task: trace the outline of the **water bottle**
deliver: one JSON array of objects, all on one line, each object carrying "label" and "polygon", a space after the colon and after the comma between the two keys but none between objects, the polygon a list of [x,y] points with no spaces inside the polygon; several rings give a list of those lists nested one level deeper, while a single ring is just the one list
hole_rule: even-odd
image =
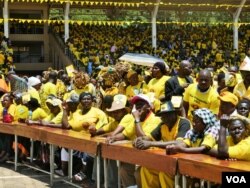
[{"label": "water bottle", "polygon": [[29,110],[28,120],[32,120],[32,112],[33,111]]},{"label": "water bottle", "polygon": [[8,111],[5,107],[3,110],[3,117],[7,115],[8,113]]}]

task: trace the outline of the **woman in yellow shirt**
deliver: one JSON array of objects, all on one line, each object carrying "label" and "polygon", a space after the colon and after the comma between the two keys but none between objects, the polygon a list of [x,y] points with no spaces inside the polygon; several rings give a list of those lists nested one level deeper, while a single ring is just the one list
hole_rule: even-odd
[{"label": "woman in yellow shirt", "polygon": [[189,130],[186,134],[182,142],[182,143],[174,145],[168,145],[166,148],[166,153],[168,154],[172,154],[177,152],[188,153],[205,153],[209,151],[210,149],[214,147],[218,139],[219,133],[219,122],[216,117],[210,110],[205,108],[200,108],[202,109],[198,109],[193,112],[193,129]]},{"label": "woman in yellow shirt", "polygon": [[166,72],[166,67],[165,63],[161,62],[156,62],[158,63],[155,63],[152,69],[152,77],[153,77],[149,82],[148,84],[149,92],[153,92],[155,94],[155,98],[159,99],[160,100],[164,100],[165,98],[165,82],[171,77],[167,76],[166,77],[167,70]]},{"label": "woman in yellow shirt", "polygon": [[[13,98],[10,93],[6,94],[5,94],[2,101],[2,107],[3,107],[0,112],[1,118],[5,123],[10,123],[14,121],[15,114],[15,110],[16,106],[13,103]],[[1,149],[0,158],[0,162],[4,162],[8,159],[11,154],[12,151],[11,146],[14,140],[13,135],[6,134],[2,133],[0,133],[0,151]]]},{"label": "woman in yellow shirt", "polygon": [[[246,121],[242,118],[238,116],[228,118],[223,116],[220,120],[220,125],[221,123],[219,134],[218,147],[212,150],[210,154],[214,156],[218,157],[222,159],[228,159],[228,158],[241,160],[245,160],[250,161],[250,134],[249,125],[247,121]],[[227,131],[228,129],[229,136],[227,136]]]}]

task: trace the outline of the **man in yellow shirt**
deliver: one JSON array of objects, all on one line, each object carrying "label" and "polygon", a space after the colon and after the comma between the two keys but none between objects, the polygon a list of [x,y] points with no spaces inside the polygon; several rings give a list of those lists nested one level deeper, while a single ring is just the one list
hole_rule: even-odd
[{"label": "man in yellow shirt", "polygon": [[205,69],[199,72],[198,79],[197,78],[198,83],[194,83],[189,85],[186,89],[184,93],[184,96],[183,101],[184,99],[183,105],[185,109],[186,117],[192,121],[192,112],[197,109],[202,108],[207,108],[211,110],[214,114],[218,114],[219,110],[220,101],[218,98],[218,94],[216,90],[211,86],[212,84],[212,78],[211,73],[209,70]]},{"label": "man in yellow shirt", "polygon": [[[133,106],[132,114],[135,120],[134,123],[132,120],[127,122],[125,126],[123,123],[124,129],[120,130],[119,131],[115,130],[116,134],[106,139],[110,143],[116,141],[128,139],[126,140],[133,140],[137,137],[140,137],[147,136],[151,138],[151,133],[157,126],[161,122],[160,118],[155,116],[155,115],[152,111],[152,105],[148,96],[143,94],[139,94],[139,95],[134,96],[131,101],[131,102]],[[135,171],[135,165],[130,164],[126,163],[121,163],[120,173],[122,184],[126,187],[132,186],[137,184],[136,179],[134,175]]]},{"label": "man in yellow shirt", "polygon": [[43,108],[46,112],[48,109],[46,105],[47,96],[52,95],[56,96],[57,92],[56,87],[57,77],[57,73],[55,71],[51,71],[49,74],[49,78],[48,82],[43,85],[42,86],[40,92],[41,104],[41,108]]},{"label": "man in yellow shirt", "polygon": [[[186,132],[190,129],[191,125],[189,121],[185,118],[178,116],[178,111],[174,108],[172,103],[169,101],[161,105],[161,111],[157,114],[161,117],[162,123],[159,124],[156,129],[151,132],[152,138],[146,137],[138,137],[134,142],[134,146],[139,149],[147,149],[150,147],[157,147],[164,148],[168,145],[177,143],[185,136]],[[141,167],[140,172],[141,178],[142,188],[153,187],[158,187],[169,188],[174,187],[174,178],[165,173],[143,167]]]}]

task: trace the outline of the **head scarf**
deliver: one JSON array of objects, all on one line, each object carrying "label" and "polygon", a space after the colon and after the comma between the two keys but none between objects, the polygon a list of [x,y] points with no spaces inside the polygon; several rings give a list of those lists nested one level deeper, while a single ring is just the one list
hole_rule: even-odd
[{"label": "head scarf", "polygon": [[193,112],[193,115],[195,115],[201,118],[203,122],[206,126],[203,132],[204,133],[198,133],[194,132],[194,129],[190,130],[186,133],[185,138],[187,138],[194,142],[199,138],[204,138],[204,136],[209,134],[217,140],[218,140],[219,130],[219,122],[216,117],[210,110],[205,108],[200,108],[202,109],[198,109]]},{"label": "head scarf", "polygon": [[89,83],[90,79],[87,73],[79,72],[77,72],[74,77],[73,80],[74,86],[78,89],[82,89]]}]

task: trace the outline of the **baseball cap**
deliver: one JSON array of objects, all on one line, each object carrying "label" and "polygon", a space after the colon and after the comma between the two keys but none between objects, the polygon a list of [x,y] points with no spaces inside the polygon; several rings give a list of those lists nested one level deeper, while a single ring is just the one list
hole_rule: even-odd
[{"label": "baseball cap", "polygon": [[110,112],[126,108],[127,98],[125,95],[119,94],[117,95],[115,95],[112,103],[111,108],[107,108],[106,111]]},{"label": "baseball cap", "polygon": [[79,95],[75,93],[72,93],[68,99],[66,101],[68,104],[70,102],[75,103],[79,102]]},{"label": "baseball cap", "polygon": [[60,99],[54,98],[52,99],[48,99],[47,98],[46,103],[49,103],[54,106],[61,106],[62,101]]},{"label": "baseball cap", "polygon": [[219,99],[225,102],[229,102],[235,105],[235,107],[238,103],[238,99],[237,96],[232,93],[228,91],[225,91],[221,93],[219,97]]},{"label": "baseball cap", "polygon": [[157,114],[157,115],[161,115],[165,113],[177,111],[176,110],[174,107],[172,102],[170,101],[166,101],[165,103],[161,104],[160,110]]},{"label": "baseball cap", "polygon": [[137,101],[142,100],[146,102],[152,107],[152,104],[149,97],[147,95],[143,94],[139,94],[135,96],[131,99],[131,103],[134,105]]}]

